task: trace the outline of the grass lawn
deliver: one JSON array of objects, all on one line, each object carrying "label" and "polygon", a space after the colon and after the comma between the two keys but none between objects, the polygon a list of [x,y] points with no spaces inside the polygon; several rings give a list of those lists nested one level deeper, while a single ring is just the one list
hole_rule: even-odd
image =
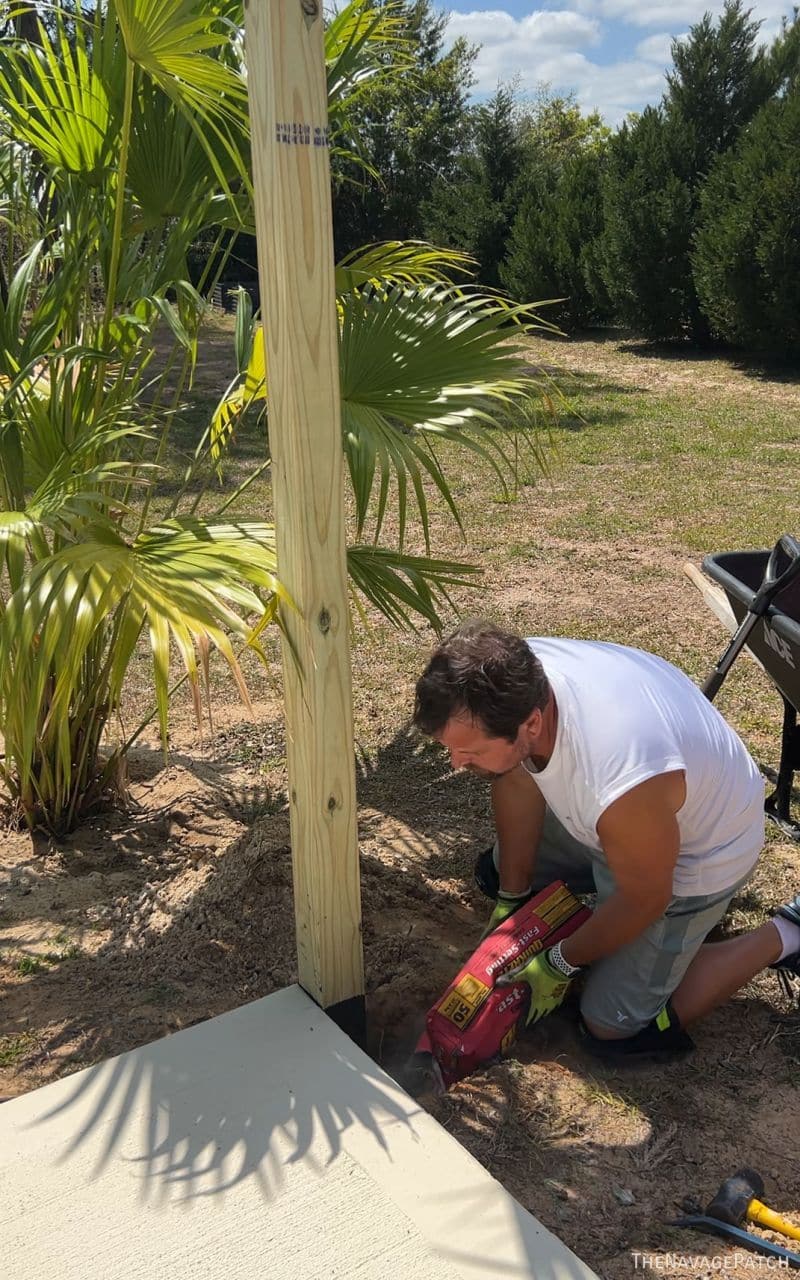
[{"label": "grass lawn", "polygon": [[[13,1094],[266,993],[294,979],[284,740],[278,663],[267,675],[248,662],[256,717],[241,709],[219,663],[213,674],[214,725],[199,740],[187,698],[176,701],[169,768],[148,735],[131,763],[132,811],[100,816],[57,848],[23,835],[9,836],[1,858],[9,889],[0,925],[7,1034],[0,1042],[0,1093]],[[475,561],[485,568],[480,585],[457,596],[460,612],[487,615],[529,634],[562,634],[619,641],[659,652],[701,681],[723,648],[727,637],[681,569],[707,552],[771,545],[783,531],[799,533],[796,478],[800,376],[647,347],[617,333],[530,344],[530,362],[558,382],[568,402],[556,426],[541,435],[549,474],[529,465],[514,502],[502,501],[495,478],[453,449],[442,455],[464,517],[466,544],[440,505],[433,508],[432,537],[436,554]],[[797,1215],[800,1207],[793,1125],[800,1075],[800,1022],[771,976],[765,974],[697,1029],[697,1053],[673,1067],[609,1071],[580,1055],[569,1009],[523,1038],[514,1057],[435,1099],[413,1075],[403,1080],[515,1195],[608,1280],[630,1276],[633,1252],[721,1257],[728,1247],[709,1236],[688,1237],[665,1225],[688,1194],[703,1202],[742,1163],[761,1169],[773,1207]],[[470,864],[491,834],[485,785],[453,773],[437,748],[414,740],[407,728],[413,682],[435,638],[398,633],[372,615],[370,631],[355,636],[353,650],[365,942],[373,1054],[400,1075],[424,1011],[477,941],[488,906],[470,884]],[[716,701],[765,769],[778,764],[781,703],[761,669],[743,655]],[[733,932],[753,926],[800,886],[799,851],[771,829],[757,875],[731,909],[724,928]],[[194,391],[183,412],[159,503],[174,492],[202,419],[229,378],[231,338],[223,324],[210,333]],[[236,442],[224,487],[236,485],[263,456],[264,442],[255,424]],[[129,725],[149,707],[145,653],[134,664],[125,714]],[[269,516],[269,488],[264,480],[248,489],[241,511]],[[671,1264],[670,1276],[702,1275],[692,1260]]]}]

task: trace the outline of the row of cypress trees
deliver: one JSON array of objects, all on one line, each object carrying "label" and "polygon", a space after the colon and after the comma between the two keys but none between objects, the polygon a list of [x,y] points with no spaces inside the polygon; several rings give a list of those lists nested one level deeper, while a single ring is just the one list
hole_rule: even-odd
[{"label": "row of cypress trees", "polygon": [[708,14],[674,45],[662,102],[627,120],[613,133],[596,114],[583,114],[572,99],[543,93],[526,102],[504,86],[488,102],[471,106],[466,98],[475,51],[462,43],[445,52],[442,21],[425,0],[408,5],[422,54],[401,100],[364,101],[374,121],[376,182],[366,184],[340,172],[335,206],[340,251],[347,248],[348,232],[363,240],[416,236],[464,250],[476,257],[482,282],[527,299],[564,298],[550,314],[567,329],[615,321],[657,339],[717,340],[779,354],[800,354],[800,23],[796,13],[769,46],[761,42],[758,25],[739,0],[728,0],[717,21]]},{"label": "row of cypress trees", "polygon": [[573,325],[613,319],[660,340],[687,337],[702,344],[712,339],[783,354],[800,352],[800,78],[799,74],[800,26],[796,18],[768,48],[758,44],[758,26],[736,1],[728,4],[716,25],[707,15],[682,42],[673,44],[673,63],[663,101],[622,126],[603,146],[579,150],[547,183],[526,193],[513,224],[501,279],[511,291],[525,295],[543,288],[570,294],[564,318]]}]

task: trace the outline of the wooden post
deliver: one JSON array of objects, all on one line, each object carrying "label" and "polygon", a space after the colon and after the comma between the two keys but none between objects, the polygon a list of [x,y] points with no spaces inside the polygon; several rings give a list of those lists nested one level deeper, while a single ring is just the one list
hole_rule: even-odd
[{"label": "wooden post", "polygon": [[267,372],[272,475],[279,574],[299,607],[299,615],[287,610],[283,618],[300,662],[300,672],[285,640],[283,649],[296,927],[300,985],[353,1037],[363,1040],[365,1015],[348,620],[337,315],[335,293],[322,0],[246,0],[246,39],[260,283]]}]

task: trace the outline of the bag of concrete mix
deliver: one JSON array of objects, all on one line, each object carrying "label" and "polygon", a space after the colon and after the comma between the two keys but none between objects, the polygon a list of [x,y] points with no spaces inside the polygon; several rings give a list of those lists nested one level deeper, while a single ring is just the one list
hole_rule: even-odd
[{"label": "bag of concrete mix", "polygon": [[537,894],[499,925],[477,948],[426,1016],[426,1030],[417,1045],[416,1053],[432,1054],[435,1076],[444,1090],[493,1059],[506,1054],[515,1042],[519,1028],[524,1027],[530,1001],[530,988],[525,981],[497,988],[496,981],[500,975],[527,962],[532,956],[567,937],[592,915],[561,881],[556,881]]}]

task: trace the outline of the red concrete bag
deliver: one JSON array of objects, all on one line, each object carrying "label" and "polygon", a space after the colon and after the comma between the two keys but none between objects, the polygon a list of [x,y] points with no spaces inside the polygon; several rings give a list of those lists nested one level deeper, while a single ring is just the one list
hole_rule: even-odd
[{"label": "red concrete bag", "polygon": [[416,1052],[431,1054],[434,1062],[434,1073],[445,1089],[489,1061],[508,1052],[516,1040],[518,1030],[524,1027],[530,1001],[530,988],[525,981],[498,988],[495,984],[501,974],[526,962],[534,955],[570,935],[590,918],[591,914],[561,881],[556,881],[537,894],[499,925],[476,949],[426,1016],[426,1029],[417,1045]]}]

